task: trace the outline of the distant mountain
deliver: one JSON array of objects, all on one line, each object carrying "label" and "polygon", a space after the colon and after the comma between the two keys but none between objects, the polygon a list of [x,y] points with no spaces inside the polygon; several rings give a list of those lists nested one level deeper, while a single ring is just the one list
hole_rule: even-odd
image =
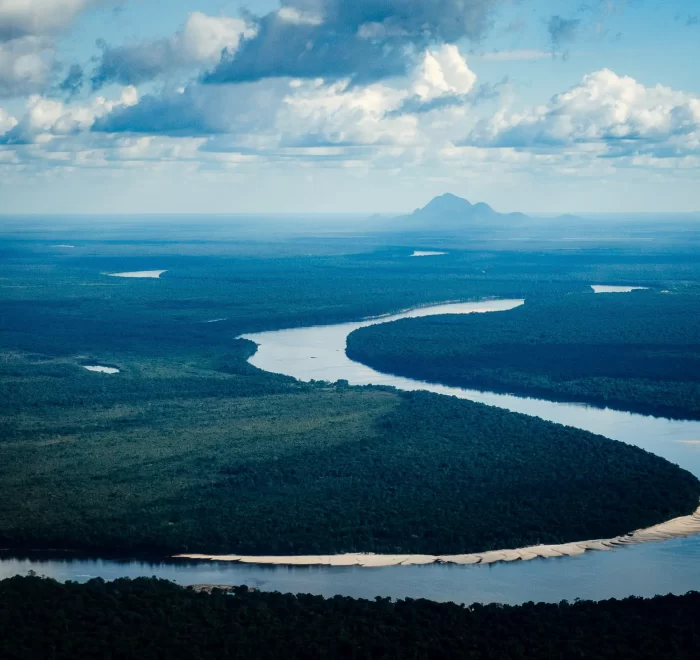
[{"label": "distant mountain", "polygon": [[498,223],[502,221],[512,222],[527,219],[528,216],[521,213],[501,214],[485,203],[481,202],[474,204],[463,198],[448,193],[434,198],[425,207],[417,209],[410,215],[401,217],[400,220],[404,222],[406,228],[413,227],[449,228],[462,226]]}]

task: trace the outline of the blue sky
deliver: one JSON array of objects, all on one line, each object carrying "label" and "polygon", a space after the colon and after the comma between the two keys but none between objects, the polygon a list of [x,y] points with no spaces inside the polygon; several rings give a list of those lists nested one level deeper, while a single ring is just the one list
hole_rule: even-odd
[{"label": "blue sky", "polygon": [[163,213],[396,212],[409,210],[446,191],[491,204],[498,210],[535,212],[698,211],[700,205],[700,1],[592,0],[589,4],[567,0],[259,0],[245,3],[222,0],[43,0],[0,0],[0,213]]}]

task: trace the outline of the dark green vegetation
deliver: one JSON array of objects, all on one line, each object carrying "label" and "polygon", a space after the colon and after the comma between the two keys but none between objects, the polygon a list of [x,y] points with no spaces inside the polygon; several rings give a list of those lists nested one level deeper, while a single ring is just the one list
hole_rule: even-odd
[{"label": "dark green vegetation", "polygon": [[[700,484],[687,473],[640,450],[577,431],[473,404],[429,395],[401,395],[391,391],[295,381],[256,370],[245,361],[255,347],[235,337],[242,332],[345,320],[444,299],[476,299],[485,295],[533,297],[583,291],[590,279],[660,285],[682,280],[691,289],[700,278],[695,255],[656,256],[458,253],[434,261],[408,258],[405,247],[361,254],[362,245],[335,241],[275,258],[259,246],[232,245],[236,257],[206,256],[211,246],[132,242],[101,244],[76,242],[75,252],[57,254],[45,243],[6,243],[0,268],[0,545],[16,548],[66,547],[117,553],[144,550],[261,553],[321,553],[359,550],[444,553],[611,536],[690,512],[696,507]],[[100,273],[168,268],[162,280],[120,280]],[[87,362],[118,366],[119,375],[94,374],[79,367]]]},{"label": "dark green vegetation", "polygon": [[441,604],[425,600],[359,600],[338,596],[328,599],[318,596],[251,592],[245,587],[234,588],[232,596],[216,590],[211,595],[184,589],[164,580],[146,579],[60,584],[50,580],[31,577],[0,581],[0,656],[5,659],[78,660],[85,658],[172,658],[309,659],[316,658],[397,659],[482,658],[486,659],[635,658],[696,659],[700,653],[700,594],[693,592],[680,596],[551,604],[528,603],[521,606]]},{"label": "dark green vegetation", "polygon": [[[0,542],[2,546],[209,552],[255,554],[318,554],[352,551],[435,553],[467,552],[535,544],[609,537],[694,511],[700,486],[692,475],[642,450],[586,433],[480,405],[430,394],[399,394],[374,390],[290,386],[285,393],[237,397],[233,389],[220,396],[192,396],[94,404],[76,410],[48,405],[13,420],[3,444],[0,497]],[[160,379],[160,386],[168,393],[168,380]]]},{"label": "dark green vegetation", "polygon": [[511,392],[564,400],[582,401],[642,412],[700,419],[700,296],[695,292],[672,292],[638,291],[626,294],[576,294],[530,297],[523,307],[504,313],[463,316],[447,316],[405,320],[361,329],[349,335],[347,352],[350,357],[383,371],[444,384]]}]

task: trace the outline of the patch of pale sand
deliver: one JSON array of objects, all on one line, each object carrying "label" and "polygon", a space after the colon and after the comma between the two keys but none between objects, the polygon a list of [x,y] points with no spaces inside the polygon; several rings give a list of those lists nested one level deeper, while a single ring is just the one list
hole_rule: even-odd
[{"label": "patch of pale sand", "polygon": [[524,549],[519,552],[521,561],[527,561],[538,558],[539,557],[536,553],[532,552],[529,552]]},{"label": "patch of pale sand", "polygon": [[488,564],[498,562],[581,555],[587,551],[609,551],[616,547],[690,536],[700,533],[700,507],[693,514],[668,521],[655,526],[610,539],[601,539],[570,543],[532,546],[518,549],[500,550],[458,555],[386,555],[367,553],[352,553],[337,555],[275,556],[257,556],[186,554],[176,555],[175,558],[199,560],[228,561],[254,564],[352,566],[375,567],[440,563],[446,563],[462,565],[477,564]]},{"label": "patch of pale sand", "polygon": [[437,557],[437,563],[456,564],[461,565],[478,564],[481,560],[481,555],[472,554],[470,555],[446,555]]},{"label": "patch of pale sand", "polygon": [[163,273],[168,272],[165,270],[155,270],[151,271],[136,271],[132,272],[110,273],[105,274],[112,277],[131,278],[148,278],[155,279],[159,278]]},{"label": "patch of pale sand", "polygon": [[179,558],[212,560],[262,564],[356,566],[371,567],[438,563],[468,564],[485,563],[555,557],[580,555],[589,550],[607,551],[619,546],[671,539],[700,533],[700,507],[694,514],[674,519],[649,528],[611,539],[585,541],[577,543],[532,546],[526,548],[459,555],[380,555],[368,553],[353,553],[338,555],[300,556],[269,556],[265,557],[230,555],[219,556],[196,554],[178,555]]},{"label": "patch of pale sand", "polygon": [[628,293],[637,290],[648,290],[648,287],[636,286],[628,286],[606,285],[590,285],[593,290],[595,294],[606,293]]},{"label": "patch of pale sand", "polygon": [[222,555],[216,556],[201,554],[187,554],[185,555],[177,555],[177,558],[185,558],[195,560],[204,560],[227,561],[239,561],[243,558],[239,555]]},{"label": "patch of pale sand", "polygon": [[428,564],[435,563],[437,557],[430,555],[408,555],[407,559],[401,562],[401,565],[407,566],[408,565],[424,565]]},{"label": "patch of pale sand", "polygon": [[590,541],[585,544],[586,545],[586,549],[602,551],[609,551],[613,549],[613,546],[609,545],[602,541]]},{"label": "patch of pale sand", "polygon": [[413,252],[410,256],[413,257],[418,257],[437,256],[446,255],[448,252],[436,251],[417,251],[419,250]]},{"label": "patch of pale sand", "polygon": [[521,558],[518,552],[514,550],[507,550],[505,551],[492,551],[484,553],[482,555],[479,563],[486,564],[515,561]]}]

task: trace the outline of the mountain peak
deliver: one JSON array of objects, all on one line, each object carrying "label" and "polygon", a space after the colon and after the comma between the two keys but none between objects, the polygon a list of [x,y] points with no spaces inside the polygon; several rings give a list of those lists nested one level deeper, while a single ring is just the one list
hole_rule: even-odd
[{"label": "mountain peak", "polygon": [[426,213],[430,213],[451,214],[468,212],[472,208],[472,204],[468,200],[459,197],[451,193],[446,193],[432,199],[425,207],[416,210],[413,214]]},{"label": "mountain peak", "polygon": [[520,213],[504,214],[499,213],[486,203],[480,202],[473,204],[467,200],[450,193],[446,193],[432,199],[426,206],[416,209],[410,216],[402,216],[406,227],[419,228],[417,227],[455,229],[467,226],[489,226],[504,221],[525,221],[528,217]]}]

